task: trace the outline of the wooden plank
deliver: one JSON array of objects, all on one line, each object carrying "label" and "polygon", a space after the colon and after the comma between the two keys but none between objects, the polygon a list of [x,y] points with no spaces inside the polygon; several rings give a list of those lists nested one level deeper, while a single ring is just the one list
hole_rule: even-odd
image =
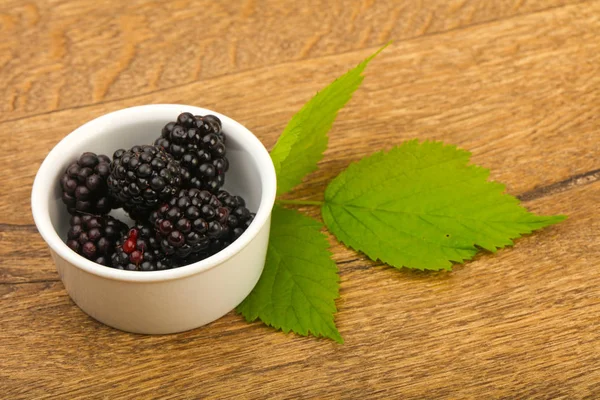
[{"label": "wooden plank", "polygon": [[[59,279],[45,243],[33,225],[0,225],[0,253],[2,257],[0,261],[0,284],[23,283],[45,281],[55,281]],[[533,200],[552,196],[600,181],[600,171],[593,171],[592,173],[564,181],[545,187],[539,188],[523,194],[524,205],[529,206]],[[365,256],[347,248],[336,241],[334,237],[330,235],[333,255],[333,259],[340,265],[362,263],[366,262],[369,266],[378,264],[370,263]],[[316,219],[321,220],[319,207],[299,207],[298,210]],[[556,208],[548,210],[532,210],[537,212],[550,214],[569,213],[571,208]],[[359,265],[359,269],[364,267]]]},{"label": "wooden plank", "polygon": [[0,93],[4,100],[0,105],[0,120],[7,120],[69,108],[126,98],[133,94],[154,93],[158,97],[163,90],[244,70],[266,68],[283,63],[368,48],[387,42],[439,32],[577,2],[573,0],[498,0],[491,2],[481,2],[434,0],[416,3],[411,1],[338,1],[314,0],[307,2],[253,1],[236,2],[139,0],[124,2],[117,0],[97,2],[87,0],[50,2],[37,0],[27,2],[4,0],[0,3],[0,30],[3,39],[0,45]]},{"label": "wooden plank", "polygon": [[[0,90],[9,101],[0,105],[0,233],[0,399],[58,398],[337,398],[600,398],[600,278],[596,267],[600,258],[600,140],[599,127],[600,0],[558,7],[576,1],[529,0],[393,2],[309,2],[301,5],[247,1],[234,14],[225,12],[222,5],[205,2],[137,0],[122,2],[0,0]],[[492,169],[492,177],[506,183],[509,193],[521,195],[527,207],[538,213],[566,213],[569,220],[517,241],[515,248],[481,256],[449,273],[422,273],[396,269],[372,262],[330,239],[342,280],[336,320],[346,344],[277,333],[260,323],[248,324],[233,312],[207,326],[178,335],[146,336],[123,333],[91,320],[71,302],[58,278],[43,242],[32,224],[29,207],[30,187],[39,162],[58,140],[88,119],[119,108],[143,103],[176,102],[200,105],[222,111],[248,126],[270,148],[293,113],[316,91],[369,54],[389,38],[402,38],[370,65],[365,83],[332,130],[330,148],[318,171],[289,196],[318,199],[329,180],[358,158],[410,138],[443,140],[473,151],[475,162]],[[179,45],[189,39],[196,48]],[[315,208],[303,210],[317,217]]]},{"label": "wooden plank", "polygon": [[31,226],[5,226],[0,225],[0,284],[7,283],[17,283],[37,281],[58,280],[58,276],[55,269],[46,244],[41,237],[35,228]]},{"label": "wooden plank", "polygon": [[[319,197],[328,182],[352,161],[378,150],[390,147],[410,138],[443,140],[475,152],[473,161],[492,169],[492,177],[507,184],[508,191],[517,194],[596,169],[600,148],[599,122],[596,104],[600,103],[600,94],[596,89],[600,83],[596,66],[600,61],[600,46],[595,33],[600,31],[600,2],[596,1],[400,43],[391,47],[369,66],[364,85],[340,116],[331,133],[330,147],[320,168],[293,196]],[[0,124],[0,163],[11,166],[11,174],[0,174],[0,187],[9,189],[0,192],[0,222],[14,224],[32,224],[28,199],[34,175],[45,154],[66,134],[89,119],[123,107],[156,102],[170,102],[201,105],[221,111],[249,127],[270,148],[289,119],[315,92],[374,50],[369,49],[336,56],[308,60],[224,76],[151,95],[143,95],[125,100],[58,112]]]},{"label": "wooden plank", "polygon": [[4,349],[0,369],[0,396],[7,399],[52,396],[79,398],[137,398],[141,396],[223,398],[388,398],[392,397],[413,398],[595,398],[600,392],[600,362],[598,321],[600,316],[600,277],[594,267],[600,257],[600,213],[596,201],[600,194],[600,184],[590,184],[532,201],[529,206],[539,213],[567,212],[569,220],[518,241],[514,248],[503,250],[494,255],[485,254],[450,273],[423,273],[378,266],[361,259],[340,265],[342,286],[337,323],[347,343],[343,344],[276,333],[260,324],[248,324],[232,313],[207,326],[186,333],[164,336],[131,335],[106,327],[86,316],[67,297],[60,282],[0,285],[0,348]]}]

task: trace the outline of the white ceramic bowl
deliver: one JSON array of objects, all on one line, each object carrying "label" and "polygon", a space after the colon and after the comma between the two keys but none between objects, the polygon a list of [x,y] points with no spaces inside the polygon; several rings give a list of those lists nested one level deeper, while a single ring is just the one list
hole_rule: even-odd
[{"label": "white ceramic bowl", "polygon": [[[246,128],[232,119],[213,111],[192,106],[167,104],[163,105],[147,105],[125,109],[104,115],[78,128],[57,144],[43,162],[36,176],[32,191],[32,211],[37,228],[49,247],[58,272],[70,297],[81,309],[92,317],[110,326],[129,332],[152,334],[174,333],[199,327],[224,315],[236,307],[250,292],[258,281],[264,265],[269,235],[271,213],[276,193],[276,178],[273,164],[267,151],[258,139]],[[146,272],[118,270],[99,265],[82,257],[68,248],[63,240],[68,230],[69,216],[61,200],[59,179],[68,165],[84,151],[90,151],[111,156],[117,148],[129,148],[137,144],[150,144],[160,133],[163,126],[184,111],[197,115],[213,114],[221,119],[227,139],[227,152],[231,167],[227,173],[225,188],[245,199],[250,210],[257,214],[247,231],[226,249],[205,260],[172,270]]]}]

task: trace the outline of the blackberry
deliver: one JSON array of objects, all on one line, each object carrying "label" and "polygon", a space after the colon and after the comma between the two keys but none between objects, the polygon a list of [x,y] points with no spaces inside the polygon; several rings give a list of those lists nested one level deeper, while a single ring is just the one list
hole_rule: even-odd
[{"label": "blackberry", "polygon": [[225,173],[229,167],[229,163],[226,154],[225,142],[226,138],[222,130],[221,122],[218,117],[212,115],[200,116],[195,116],[190,113],[186,112],[179,115],[176,122],[169,122],[162,130],[161,137],[155,140],[154,144],[161,147],[179,161],[183,169],[183,183],[185,188],[193,188],[215,192],[225,183]]},{"label": "blackberry", "polygon": [[108,213],[113,207],[113,202],[108,192],[107,181],[110,171],[110,159],[104,155],[97,155],[91,152],[86,152],[81,155],[78,160],[69,165],[60,180],[62,191],[62,200],[65,204],[69,213],[74,214],[78,212],[82,212],[99,215]]},{"label": "blackberry", "polygon": [[149,219],[156,229],[162,250],[169,256],[174,256],[180,259],[188,259],[192,258],[196,261],[216,253],[226,247],[241,235],[249,225],[253,216],[245,206],[244,200],[238,196],[231,196],[227,191],[219,191],[217,195],[213,194],[208,191],[193,189],[183,189],[167,203],[151,213]]},{"label": "blackberry", "polygon": [[114,153],[107,182],[112,196],[120,202],[124,210],[128,212],[133,219],[138,220],[145,219],[150,212],[162,202],[168,200],[180,189],[181,181],[181,169],[178,162],[174,160],[172,156],[163,151],[160,147],[144,145],[133,147],[129,150],[119,149]]},{"label": "blackberry", "polygon": [[174,268],[181,265],[174,259],[170,258],[161,250],[154,228],[146,223],[137,222],[134,227],[121,237],[116,246],[116,250],[111,258],[111,266],[117,269],[147,271],[162,270]]},{"label": "blackberry", "polygon": [[110,258],[114,251],[117,242],[123,233],[127,231],[127,225],[120,221],[110,216],[97,216],[87,214],[83,215],[73,215],[70,220],[70,229],[67,235],[67,244],[69,248],[86,258],[99,264],[105,265],[109,265]]},{"label": "blackberry", "polygon": [[217,193],[217,197],[222,204],[229,210],[229,215],[227,220],[227,224],[230,230],[230,234],[228,239],[232,242],[236,240],[249,226],[255,217],[255,213],[251,213],[246,207],[245,200],[241,197],[232,195],[225,190],[221,190]]}]

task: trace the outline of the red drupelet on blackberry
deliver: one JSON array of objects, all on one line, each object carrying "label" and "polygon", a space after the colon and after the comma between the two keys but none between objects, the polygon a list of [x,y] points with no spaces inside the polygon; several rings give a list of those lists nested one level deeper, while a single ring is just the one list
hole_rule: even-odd
[{"label": "red drupelet on blackberry", "polygon": [[117,242],[123,233],[127,231],[127,225],[120,221],[110,216],[97,216],[87,214],[83,215],[73,215],[70,220],[70,229],[67,235],[67,244],[69,248],[86,258],[99,264],[105,265],[109,265],[110,257],[114,253]]},{"label": "red drupelet on blackberry", "polygon": [[120,239],[117,243],[116,250],[112,256],[110,265],[114,268],[119,269],[138,271],[150,271],[171,269],[180,266],[177,260],[171,257],[167,257],[165,253],[161,250],[159,242],[156,238],[156,233],[154,229],[150,224],[138,223],[125,234]]},{"label": "red drupelet on blackberry", "polygon": [[121,149],[115,152],[111,163],[110,174],[107,181],[111,194],[135,220],[143,220],[147,218],[148,214],[162,202],[168,200],[180,189],[182,169],[177,161],[160,147],[144,145],[132,147],[129,151]]},{"label": "red drupelet on blackberry", "polygon": [[185,187],[211,191],[215,192],[224,185],[225,173],[229,167],[229,163],[226,157],[225,136],[222,131],[222,125],[218,117],[212,115],[196,116],[186,112],[179,115],[176,122],[170,122],[163,128],[161,136],[154,143],[162,148],[180,162],[183,169],[183,183]]},{"label": "red drupelet on blackberry", "polygon": [[110,171],[110,159],[104,155],[97,155],[91,152],[86,152],[81,155],[78,160],[69,165],[66,170],[60,181],[62,192],[62,200],[65,204],[69,213],[74,214],[78,212],[83,212],[91,214],[105,214],[109,212],[114,205],[109,193],[107,185],[107,181]]},{"label": "red drupelet on blackberry", "polygon": [[193,189],[183,189],[167,203],[150,214],[150,222],[155,226],[161,247],[166,254],[180,259],[197,261],[216,253],[226,247],[243,233],[252,220],[253,216],[245,207],[245,202],[241,197],[229,195],[226,191],[219,191],[219,196],[232,207],[229,207],[222,203],[217,196],[205,190]]}]

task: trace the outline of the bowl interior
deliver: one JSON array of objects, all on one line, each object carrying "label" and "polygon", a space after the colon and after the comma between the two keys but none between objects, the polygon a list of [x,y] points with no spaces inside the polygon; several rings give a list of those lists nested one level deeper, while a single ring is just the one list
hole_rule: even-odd
[{"label": "bowl interior", "polygon": [[[269,214],[274,200],[275,183],[273,170],[272,185],[268,183],[268,194],[265,198],[265,183],[269,181],[270,171],[265,171],[265,156],[269,155],[260,143],[246,128],[227,117],[212,111],[199,108],[173,105],[157,105],[136,107],[105,115],[82,126],[60,142],[49,155],[41,168],[37,178],[45,181],[43,186],[48,186],[48,192],[45,198],[49,218],[52,226],[63,241],[69,228],[69,216],[61,199],[60,178],[69,164],[78,158],[83,152],[88,151],[107,155],[112,158],[114,151],[120,148],[128,149],[137,144],[152,144],[159,136],[165,124],[176,119],[179,113],[188,111],[196,115],[214,114],[221,119],[226,137],[227,156],[230,164],[224,188],[233,194],[242,196],[246,201],[247,208],[252,212],[258,212],[262,201],[266,200]],[[123,210],[116,210],[111,214],[117,214],[120,219],[125,220]],[[36,201],[36,184],[34,187],[32,201]],[[65,244],[63,250],[71,251]],[[270,158],[268,165],[272,168]],[[249,230],[237,241],[242,239]],[[34,209],[37,204],[31,204]],[[45,236],[46,241],[52,246]]]}]

